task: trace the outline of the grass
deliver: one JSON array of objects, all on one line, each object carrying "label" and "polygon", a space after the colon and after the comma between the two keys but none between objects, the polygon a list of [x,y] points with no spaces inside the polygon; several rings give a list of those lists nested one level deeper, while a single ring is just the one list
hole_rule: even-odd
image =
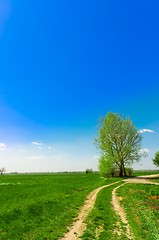
[{"label": "grass", "polygon": [[[28,174],[6,175],[0,176],[0,220],[0,240],[38,240],[51,239],[53,240],[61,238],[68,228],[78,215],[79,208],[83,205],[86,197],[92,190],[100,186],[119,180],[119,178],[104,179],[97,173],[90,174],[81,173],[65,174]],[[129,220],[134,232],[138,237],[138,231],[140,236],[135,239],[158,239],[153,236],[157,236],[159,224],[158,215],[158,199],[154,199],[149,196],[158,196],[158,186],[142,185],[132,185],[130,184],[120,188],[119,195],[122,195],[124,200],[122,202],[129,215]],[[121,223],[119,218],[115,215],[111,205],[111,194],[113,189],[117,184],[102,190],[98,195],[95,207],[90,214],[87,221],[87,229],[83,236],[82,240],[87,240],[96,239],[97,235],[99,240],[110,239],[127,239],[124,234],[118,235],[118,231],[114,232],[114,228],[120,231],[125,228]],[[153,229],[153,233],[148,233],[148,228]],[[140,170],[139,175],[145,175]],[[153,174],[146,171],[145,174]],[[133,194],[129,194],[131,190]],[[120,223],[121,227],[116,223]],[[128,193],[130,198],[127,198]]]},{"label": "grass", "polygon": [[0,198],[0,240],[18,240],[22,239],[27,240],[33,239],[32,240],[57,239],[63,236],[64,233],[77,215],[79,208],[83,204],[86,197],[90,191],[98,187],[111,182],[115,179],[103,180],[98,173],[91,174],[77,173],[75,174],[38,174],[8,175],[0,176],[0,189],[1,193]]},{"label": "grass", "polygon": [[143,184],[126,184],[117,191],[118,195],[124,199],[120,202],[124,207],[130,225],[134,234],[134,239],[138,240],[142,239],[149,240],[158,240],[159,238],[159,187],[155,185]]},{"label": "grass", "polygon": [[153,182],[157,182],[158,183],[159,182],[159,178],[152,179]]},{"label": "grass", "polygon": [[[121,221],[119,216],[115,214],[111,203],[112,195],[112,190],[117,186],[121,184],[121,180],[120,182],[114,185],[104,189],[101,191],[99,193],[94,207],[89,215],[87,221],[86,219],[87,228],[82,237],[81,236],[82,240],[94,240],[92,239],[107,240],[112,239],[116,240],[116,239],[120,240],[124,240],[128,239],[124,233],[125,232],[124,225]],[[115,180],[117,181],[118,180],[119,182],[119,179]]]},{"label": "grass", "polygon": [[[89,215],[88,219],[86,220],[87,228],[85,232],[82,237],[82,240],[90,240],[97,239],[101,240],[112,239],[117,240],[115,239],[121,240],[128,239],[126,235],[124,235],[124,226],[122,223],[120,217],[115,214],[111,203],[112,195],[112,191],[116,185],[117,186],[121,184],[121,182],[108,188],[102,190],[98,195],[95,206]],[[131,214],[132,210],[136,212],[140,215],[141,210],[136,208],[136,203],[137,199],[132,202],[132,197],[129,191],[129,187],[127,187],[125,191],[125,196],[127,198],[129,199],[129,203],[125,202],[124,206],[130,216],[129,220],[135,230],[136,234],[136,240],[145,239],[159,239],[159,238],[152,238],[153,234],[149,233],[148,235],[143,233],[143,228],[147,225],[151,226],[157,237],[158,237],[158,232],[157,228],[159,227],[159,221],[157,215],[155,215],[156,219],[152,217],[153,214],[148,211],[150,216],[148,216],[147,223],[145,221],[141,215],[141,221],[143,221],[143,227],[137,227],[138,223],[134,224],[133,219],[135,215]],[[159,173],[159,171],[154,171],[150,170],[148,171],[135,171],[135,176],[154,174]],[[151,190],[155,188],[157,190],[159,186],[146,185],[142,185],[145,189],[145,194],[152,194]],[[120,190],[124,191],[124,190],[127,185],[123,187],[119,188],[118,193],[121,196]],[[133,184],[133,188],[136,189],[136,186],[139,187],[139,185]],[[142,192],[139,188],[139,194],[141,198]],[[149,221],[152,221],[151,224],[149,225]],[[143,214],[147,213],[145,213],[143,208]],[[156,210],[155,213],[159,214]],[[124,199],[123,203],[126,200]],[[155,224],[152,222],[155,221]],[[131,184],[128,185],[131,186]],[[158,193],[153,193],[156,194]],[[146,204],[145,207],[146,209]]]}]

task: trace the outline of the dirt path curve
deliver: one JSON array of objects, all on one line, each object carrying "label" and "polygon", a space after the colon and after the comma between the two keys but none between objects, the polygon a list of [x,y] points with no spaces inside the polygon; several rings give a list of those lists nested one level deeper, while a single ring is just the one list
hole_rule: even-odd
[{"label": "dirt path curve", "polygon": [[[77,219],[73,224],[69,230],[65,235],[65,236],[60,239],[61,240],[77,240],[83,233],[86,228],[86,224],[84,222],[95,203],[97,196],[98,193],[104,188],[108,187],[117,183],[121,181],[117,181],[117,182],[112,183],[98,188],[92,191],[87,198],[85,203],[83,207],[81,209]],[[125,184],[130,183],[135,183],[154,184],[159,185],[159,183],[156,183],[149,180],[150,179],[159,177],[159,174],[155,175],[152,175],[142,176],[135,178],[123,180],[126,182],[124,183],[123,183],[119,186],[115,188],[114,189],[112,193],[112,203],[115,211],[121,218],[121,219],[126,226],[126,233],[125,233],[128,238],[129,239],[133,239],[133,235],[132,235],[130,227],[126,217],[126,215],[123,208],[121,207],[119,198],[117,197],[116,192],[117,189]]]},{"label": "dirt path curve", "polygon": [[[118,189],[127,183],[128,182],[126,182],[122,184],[113,189],[112,194],[112,203],[114,210],[120,217],[123,223],[125,224],[126,230],[124,233],[127,237],[129,239],[133,239],[133,238],[129,224],[127,219],[126,216],[124,209],[121,207],[119,198],[116,194],[116,190]],[[117,231],[118,235],[122,235],[120,234],[124,232],[123,231],[119,222],[118,221],[117,225],[119,229],[119,231]]]},{"label": "dirt path curve", "polygon": [[86,228],[86,224],[84,222],[95,203],[97,196],[98,193],[104,188],[108,187],[122,181],[118,181],[107,185],[105,185],[94,190],[89,194],[83,207],[82,207],[78,216],[77,221],[75,221],[69,230],[61,240],[75,240],[79,239],[79,238],[83,233]]},{"label": "dirt path curve", "polygon": [[[151,180],[159,177],[159,174],[155,174],[157,175],[151,175],[141,176],[134,178],[132,178],[124,180],[126,182],[116,187],[112,192],[112,203],[114,210],[120,217],[123,223],[124,223],[126,227],[126,231],[125,233],[128,239],[133,239],[133,235],[130,228],[124,209],[121,207],[120,203],[120,199],[116,194],[116,190],[123,186],[124,185],[128,183],[143,184],[148,184],[159,185],[159,183],[157,182],[152,182]],[[118,225],[120,225],[119,222]],[[119,233],[120,235],[120,232]]]},{"label": "dirt path curve", "polygon": [[150,175],[140,176],[135,178],[125,179],[127,180],[123,180],[128,183],[137,183],[150,184],[159,185],[159,183],[155,182],[153,182],[150,180],[157,178],[159,178],[159,174],[153,174],[155,175]]}]

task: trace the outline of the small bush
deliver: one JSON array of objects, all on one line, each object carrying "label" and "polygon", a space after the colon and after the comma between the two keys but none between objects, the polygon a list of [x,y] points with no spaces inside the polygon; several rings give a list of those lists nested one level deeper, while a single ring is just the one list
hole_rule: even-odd
[{"label": "small bush", "polygon": [[131,168],[126,168],[126,173],[128,177],[134,176],[133,175],[133,169]]},{"label": "small bush", "polygon": [[93,169],[86,169],[86,173],[88,174],[93,173]]}]

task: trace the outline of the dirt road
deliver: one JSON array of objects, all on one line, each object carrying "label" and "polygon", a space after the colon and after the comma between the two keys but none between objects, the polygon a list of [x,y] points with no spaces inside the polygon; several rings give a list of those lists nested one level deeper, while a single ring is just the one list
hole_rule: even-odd
[{"label": "dirt road", "polygon": [[[84,222],[95,203],[97,196],[98,193],[104,188],[108,187],[122,181],[118,181],[113,183],[112,183],[98,188],[92,191],[87,198],[85,203],[83,207],[82,207],[80,211],[77,219],[73,224],[65,235],[61,240],[77,240],[83,233],[86,228],[86,224]],[[157,175],[148,175],[124,180],[124,184],[123,182],[117,187],[112,191],[112,203],[114,210],[120,217],[122,221],[125,225],[126,227],[126,231],[125,233],[128,239],[133,239],[133,234],[130,227],[128,222],[126,216],[124,209],[121,207],[119,198],[116,194],[116,190],[120,187],[121,187],[125,184],[130,183],[140,184],[138,183],[147,184],[152,184],[159,185],[159,183],[152,182],[151,180],[154,178],[158,178],[159,174],[155,174]]]},{"label": "dirt road", "polygon": [[97,196],[98,193],[104,188],[108,187],[122,181],[118,181],[107,185],[105,185],[96,189],[91,192],[87,198],[85,203],[83,207],[82,207],[78,216],[77,221],[75,221],[69,230],[61,240],[75,240],[79,239],[79,238],[83,233],[86,228],[86,224],[84,222],[95,203]]}]

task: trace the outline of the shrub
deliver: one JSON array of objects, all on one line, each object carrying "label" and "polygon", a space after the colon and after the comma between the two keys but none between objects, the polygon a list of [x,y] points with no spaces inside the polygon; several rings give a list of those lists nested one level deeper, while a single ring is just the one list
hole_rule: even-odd
[{"label": "shrub", "polygon": [[88,174],[93,173],[93,169],[86,169],[86,173]]}]

